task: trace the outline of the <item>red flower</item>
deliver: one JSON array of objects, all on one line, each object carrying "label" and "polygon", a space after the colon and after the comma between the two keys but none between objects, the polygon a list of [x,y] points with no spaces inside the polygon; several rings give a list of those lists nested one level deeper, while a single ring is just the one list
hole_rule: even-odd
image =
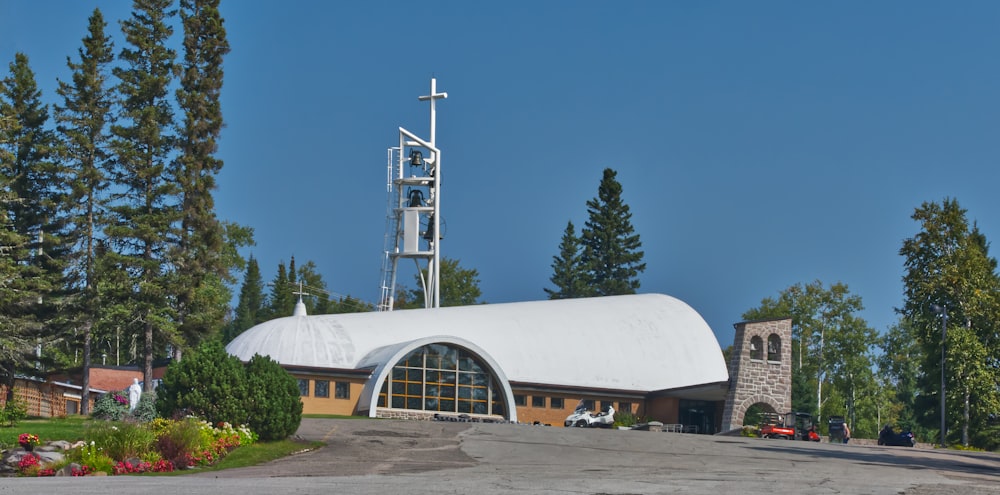
[{"label": "red flower", "polygon": [[18,438],[18,442],[23,446],[31,446],[38,445],[40,442],[40,438],[36,435],[28,433],[21,433]]}]

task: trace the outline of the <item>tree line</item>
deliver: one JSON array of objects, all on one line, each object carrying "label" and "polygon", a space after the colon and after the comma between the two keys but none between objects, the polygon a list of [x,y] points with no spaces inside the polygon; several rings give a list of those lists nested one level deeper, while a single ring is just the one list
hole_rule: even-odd
[{"label": "tree line", "polygon": [[[253,229],[217,218],[212,197],[223,162],[215,155],[222,126],[223,59],[230,50],[217,0],[146,0],[134,0],[131,16],[118,22],[124,45],[117,50],[100,9],[93,10],[77,53],[67,58],[68,79],[58,81],[56,104],[45,104],[26,54],[17,53],[0,85],[0,356],[0,380],[10,389],[16,374],[82,365],[85,394],[92,357],[125,345],[142,365],[146,388],[151,387],[153,360],[180,357],[184,351],[214,337],[228,341],[259,322],[291,314],[299,291],[310,314],[371,311],[372,305],[348,296],[331,296],[312,262],[300,266],[280,264],[267,295],[256,259],[244,260],[238,251],[253,244]],[[912,215],[920,230],[902,244],[904,300],[897,323],[880,335],[858,316],[864,304],[844,283],[799,282],[742,314],[745,320],[791,316],[793,320],[793,407],[823,417],[845,415],[857,434],[874,435],[880,424],[900,422],[925,439],[936,437],[942,356],[946,383],[947,432],[951,441],[988,448],[998,447],[1000,403],[1000,282],[987,240],[954,199],[922,204]],[[614,169],[604,169],[596,197],[586,202],[588,218],[579,233],[569,220],[552,263],[551,287],[542,289],[550,299],[631,294],[639,290],[644,254]],[[481,304],[478,271],[461,267],[457,258],[442,258],[442,305]],[[422,291],[403,289],[398,307],[421,307]],[[235,310],[229,315],[230,288],[241,273],[244,278]],[[179,26],[180,55],[171,46]]]},{"label": "tree line", "polygon": [[[989,243],[956,200],[950,197],[940,202],[927,202],[916,208],[911,218],[919,224],[919,232],[902,242],[904,302],[896,311],[900,320],[881,335],[859,316],[865,305],[842,281],[827,285],[820,281],[793,284],[740,315],[744,321],[792,317],[792,409],[812,413],[819,422],[832,416],[844,416],[857,436],[875,437],[883,424],[895,424],[914,431],[923,442],[940,438],[942,363],[944,367],[947,442],[989,449],[1000,449],[1000,283],[996,259],[989,255]],[[588,220],[578,236],[572,222],[568,222],[552,264],[551,288],[543,288],[550,299],[630,294],[641,286],[637,277],[645,268],[641,243],[630,222],[631,215],[613,169],[605,169],[596,198],[587,201]],[[747,422],[754,422],[763,408],[755,408],[747,414]]]},{"label": "tree line", "polygon": [[[88,371],[95,348],[114,340],[130,342],[140,357],[146,390],[151,390],[153,359],[177,356],[217,332],[226,318],[231,284],[243,263],[237,249],[252,243],[252,229],[216,218],[212,192],[223,163],[215,155],[223,121],[219,97],[223,83],[223,59],[230,50],[217,0],[168,0],[134,0],[131,16],[118,22],[124,44],[117,50],[100,9],[93,10],[77,53],[66,58],[68,78],[58,80],[56,104],[44,103],[27,55],[18,52],[0,86],[0,199],[3,203],[0,248],[0,377],[9,387],[18,372],[31,372],[36,366],[66,366],[82,358],[84,394],[89,389]],[[178,26],[181,54],[170,44]],[[48,351],[39,357],[40,345]]]},{"label": "tree line", "polygon": [[812,413],[822,420],[832,415],[845,416],[855,436],[875,437],[882,425],[893,424],[913,431],[921,441],[934,442],[941,438],[941,392],[945,392],[945,442],[993,450],[1000,448],[1000,285],[996,259],[989,255],[989,243],[955,198],[947,198],[940,202],[924,202],[911,216],[920,226],[915,235],[904,240],[898,254],[903,258],[903,305],[895,310],[900,319],[881,335],[856,314],[864,308],[860,296],[851,294],[846,284],[838,282],[828,286],[819,281],[794,285],[781,291],[777,298],[764,298],[759,306],[741,315],[746,320],[793,317],[792,367],[793,409]]}]

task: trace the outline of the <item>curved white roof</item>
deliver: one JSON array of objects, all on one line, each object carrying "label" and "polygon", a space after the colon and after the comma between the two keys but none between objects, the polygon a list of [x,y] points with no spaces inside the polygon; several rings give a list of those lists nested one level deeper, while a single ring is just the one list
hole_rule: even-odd
[{"label": "curved white roof", "polygon": [[389,312],[284,317],[262,323],[242,333],[227,346],[227,352],[247,361],[256,353],[269,356],[283,365],[348,369],[377,367],[390,347],[431,336],[450,335],[475,344],[489,354],[513,382],[643,391],[673,389],[728,381],[728,371],[715,336],[703,318],[686,303],[661,293],[618,296],[494,304],[433,309],[400,310]]}]

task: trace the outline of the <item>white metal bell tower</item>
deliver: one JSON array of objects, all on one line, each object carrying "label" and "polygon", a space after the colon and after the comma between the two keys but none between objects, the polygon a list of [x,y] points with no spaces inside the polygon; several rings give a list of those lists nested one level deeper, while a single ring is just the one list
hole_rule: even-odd
[{"label": "white metal bell tower", "polygon": [[435,78],[431,78],[429,95],[418,97],[420,101],[430,101],[430,140],[425,140],[402,127],[399,128],[399,146],[389,148],[387,155],[387,191],[388,195],[387,224],[383,262],[381,293],[377,310],[382,311],[392,311],[395,301],[395,290],[399,260],[409,258],[415,261],[418,272],[422,274],[421,262],[425,262],[427,276],[420,275],[426,308],[440,307],[440,246],[442,238],[441,225],[441,152],[436,146],[436,100],[447,98],[447,93],[437,91]]}]

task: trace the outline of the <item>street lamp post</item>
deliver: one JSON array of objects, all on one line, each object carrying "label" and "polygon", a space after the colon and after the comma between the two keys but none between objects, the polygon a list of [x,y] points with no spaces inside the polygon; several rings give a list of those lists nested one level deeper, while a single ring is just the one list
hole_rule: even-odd
[{"label": "street lamp post", "polygon": [[932,304],[931,309],[934,313],[938,313],[942,314],[941,350],[941,386],[940,409],[940,447],[945,448],[946,424],[945,379],[945,357],[946,333],[948,316],[947,311],[947,305],[942,305]]}]

